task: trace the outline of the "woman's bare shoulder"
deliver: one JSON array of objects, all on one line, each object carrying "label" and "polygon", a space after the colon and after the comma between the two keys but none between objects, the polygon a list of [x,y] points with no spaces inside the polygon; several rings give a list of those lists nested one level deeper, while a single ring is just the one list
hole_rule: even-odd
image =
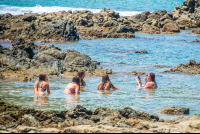
[{"label": "woman's bare shoulder", "polygon": [[43,81],[44,86],[45,85],[49,85],[49,83],[45,81]]}]

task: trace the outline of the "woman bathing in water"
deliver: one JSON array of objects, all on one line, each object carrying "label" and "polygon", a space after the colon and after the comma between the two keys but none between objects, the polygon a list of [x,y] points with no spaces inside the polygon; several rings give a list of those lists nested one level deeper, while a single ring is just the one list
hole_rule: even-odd
[{"label": "woman bathing in water", "polygon": [[45,73],[41,73],[40,75],[39,73],[39,80],[36,81],[34,85],[34,94],[40,95],[44,95],[46,90],[47,90],[47,93],[50,94],[50,91],[47,77]]},{"label": "woman bathing in water", "polygon": [[83,80],[85,76],[85,72],[83,70],[79,70],[77,76],[79,76],[80,80],[80,87],[82,87],[86,86],[86,84],[84,80]]},{"label": "woman bathing in water", "polygon": [[71,82],[68,84],[67,85],[64,91],[64,93],[69,94],[73,94],[78,95],[79,94],[80,86],[80,80],[79,76],[75,76],[72,78],[72,82]]},{"label": "woman bathing in water", "polygon": [[97,87],[98,90],[110,90],[111,87],[113,90],[119,90],[119,88],[116,88],[111,82],[108,75],[107,74],[103,74],[105,75],[102,75],[102,82],[99,83]]},{"label": "woman bathing in water", "polygon": [[[155,80],[155,74],[153,73],[149,73],[145,79],[145,81],[144,88],[148,88],[155,89],[157,88],[157,84]],[[141,89],[142,87],[142,83],[140,77],[140,76],[136,77],[135,78],[135,79],[137,83],[138,87],[139,85]]]}]

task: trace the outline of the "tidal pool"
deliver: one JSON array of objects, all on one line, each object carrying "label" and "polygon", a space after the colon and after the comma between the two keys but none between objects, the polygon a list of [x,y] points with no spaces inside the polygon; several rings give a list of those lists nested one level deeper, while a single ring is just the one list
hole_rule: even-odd
[{"label": "tidal pool", "polygon": [[[169,120],[180,116],[173,116],[156,113],[159,110],[169,106],[187,106],[190,110],[190,115],[200,115],[200,75],[190,75],[182,73],[164,73],[163,71],[174,67],[180,64],[185,64],[192,60],[199,62],[200,57],[199,53],[200,47],[200,43],[191,43],[195,39],[199,39],[196,34],[186,34],[191,32],[190,30],[186,30],[176,35],[162,35],[164,34],[155,35],[136,33],[135,32],[136,38],[130,39],[123,38],[91,40],[83,40],[73,43],[48,43],[47,45],[52,44],[64,50],[69,49],[74,49],[82,53],[89,55],[92,60],[100,61],[100,65],[104,68],[111,69],[114,73],[110,78],[111,82],[121,90],[102,92],[97,91],[97,86],[100,81],[101,83],[101,77],[90,78],[86,76],[85,79],[87,85],[82,89],[82,93],[78,96],[66,95],[63,92],[66,86],[71,80],[61,76],[49,79],[51,94],[48,96],[34,96],[33,91],[34,82],[38,79],[34,79],[29,82],[19,82],[15,80],[6,79],[0,80],[0,96],[2,100],[6,100],[16,104],[43,110],[64,110],[78,105],[82,105],[88,109],[95,110],[96,108],[103,107],[117,109],[123,107],[128,107],[143,112],[147,112],[150,114],[158,115],[161,119]],[[154,90],[139,89],[136,85],[135,76],[127,74],[133,71],[138,71],[148,73],[153,71],[156,75],[156,81],[158,85],[158,88]],[[133,52],[142,50],[146,50],[148,54],[137,54]],[[1,45],[5,47],[11,47],[11,44],[0,42]],[[156,68],[155,65],[165,66],[162,68]],[[145,76],[141,76],[143,84]],[[125,64],[118,64],[122,62]]]}]

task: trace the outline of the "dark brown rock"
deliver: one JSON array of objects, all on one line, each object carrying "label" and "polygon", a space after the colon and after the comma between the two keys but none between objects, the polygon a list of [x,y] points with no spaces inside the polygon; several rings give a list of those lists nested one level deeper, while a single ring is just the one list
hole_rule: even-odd
[{"label": "dark brown rock", "polygon": [[195,43],[199,43],[200,41],[200,40],[196,39],[191,42]]},{"label": "dark brown rock", "polygon": [[193,61],[195,60],[190,60],[186,65],[182,64],[180,64],[176,67],[172,68],[169,70],[163,71],[166,72],[179,72],[195,75],[196,74],[200,74],[200,63],[198,62]]},{"label": "dark brown rock", "polygon": [[167,107],[163,109],[157,111],[158,113],[165,114],[176,115],[180,115],[189,114],[189,108],[187,108],[183,106],[170,106],[172,107]]}]

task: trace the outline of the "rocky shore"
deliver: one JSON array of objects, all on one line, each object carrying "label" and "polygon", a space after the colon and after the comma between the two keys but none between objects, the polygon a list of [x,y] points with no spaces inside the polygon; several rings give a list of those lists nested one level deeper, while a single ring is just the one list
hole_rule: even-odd
[{"label": "rocky shore", "polygon": [[[181,6],[177,6],[170,12],[163,10],[156,11],[151,13],[147,11],[134,16],[121,16],[113,10],[103,8],[100,13],[93,13],[87,10],[83,11],[66,12],[62,11],[51,13],[44,13],[40,14],[34,13],[26,13],[23,15],[18,15],[14,16],[8,13],[0,15],[0,40],[6,42],[11,42],[13,46],[11,50],[0,46],[0,79],[9,78],[15,78],[21,81],[29,81],[34,78],[38,78],[38,73],[45,72],[49,76],[59,76],[59,74],[64,74],[64,76],[69,77],[76,75],[77,71],[81,69],[85,71],[87,76],[100,76],[103,74],[113,74],[112,70],[101,68],[99,61],[94,61],[87,55],[71,49],[63,50],[53,45],[35,45],[34,42],[39,42],[43,43],[52,42],[64,42],[95,39],[106,38],[135,38],[135,33],[162,34],[174,34],[178,33],[182,30],[189,29],[195,29],[191,32],[200,35],[200,0],[185,0]],[[200,116],[190,116],[180,117],[169,121],[165,121],[157,116],[143,112],[139,112],[126,106],[119,109],[115,109],[99,108],[93,111],[87,109],[82,106],[78,105],[74,108],[60,111],[54,110],[46,111],[42,111],[15,105],[4,101],[0,100],[0,133],[112,133],[178,133],[200,133]],[[163,72],[179,72],[191,74],[200,74],[200,63],[192,60],[190,60],[186,65],[182,64]],[[189,114],[189,109],[181,107],[170,107],[157,112],[164,114]],[[133,71],[128,74],[135,75],[145,75],[145,73]],[[148,53],[144,51],[134,53]],[[158,68],[163,66],[154,66]],[[197,39],[195,42],[199,42]]]},{"label": "rocky shore", "polygon": [[19,106],[0,100],[0,132],[3,133],[115,133],[113,132],[122,133],[177,133],[175,132],[184,133],[196,133],[200,132],[200,117],[198,116],[184,117],[180,117],[173,120],[167,121],[158,118],[157,116],[148,114],[149,113],[135,111],[135,110],[128,107],[123,107],[119,109],[115,109],[99,108],[93,111],[87,109],[80,105],[70,109],[60,111],[56,110],[45,111],[35,110],[34,108],[30,108]]},{"label": "rocky shore", "polygon": [[76,75],[76,73],[80,70],[84,70],[88,76],[100,76],[104,74],[112,74],[112,70],[110,69],[104,69],[100,66],[97,66],[101,64],[97,61],[93,61],[88,55],[79,53],[80,52],[70,49],[68,49],[63,51],[59,48],[54,46],[55,45],[36,45],[32,42],[26,41],[22,38],[16,38],[12,43],[12,49],[3,48],[0,44],[0,77],[3,78],[18,78],[18,80],[23,81],[29,81],[34,78],[38,78],[39,73],[44,72],[49,76],[55,76],[53,75],[59,76],[60,74],[64,74],[64,76],[71,76]]},{"label": "rocky shore", "polygon": [[[103,73],[112,74],[112,70],[100,68],[98,61],[93,61],[88,55],[82,54],[74,50],[69,50],[61,51],[61,49],[54,46],[45,46],[47,45],[40,46],[34,45],[34,42],[65,42],[91,39],[108,38],[135,38],[135,32],[154,34],[175,34],[185,29],[194,29],[192,33],[200,34],[199,26],[200,28],[200,2],[193,0],[185,0],[182,5],[174,8],[171,12],[167,13],[167,11],[163,10],[156,11],[151,13],[147,11],[134,16],[120,16],[119,13],[109,9],[102,9],[100,13],[93,13],[89,10],[69,12],[62,11],[50,13],[44,13],[40,14],[34,13],[26,13],[23,15],[18,15],[14,16],[8,13],[0,15],[0,40],[12,43],[13,47],[11,51],[0,46],[0,67],[1,71],[0,78],[17,77],[20,75],[20,81],[26,81],[32,79],[44,70],[48,75],[68,74],[73,74],[70,72],[76,72],[81,69],[86,71],[90,75],[102,75]],[[182,70],[176,68],[164,72],[172,72],[176,71],[194,74],[190,69],[197,69],[198,65],[195,66],[195,68],[185,69],[187,66],[180,65]],[[32,75],[26,78],[30,71],[37,75]],[[147,53],[145,50],[134,52],[137,53]],[[195,40],[194,42],[199,42],[199,40]],[[198,75],[198,72],[194,73]],[[37,52],[33,51],[37,50]]]},{"label": "rocky shore", "polygon": [[178,72],[185,73],[189,74],[194,75],[200,74],[200,62],[197,62],[193,60],[190,60],[186,65],[182,64],[180,64],[176,67],[172,68],[169,70],[163,71],[166,72]]},{"label": "rocky shore", "polygon": [[77,10],[73,12],[71,11],[62,11],[50,13],[44,13],[40,14],[34,13],[26,13],[23,15],[18,15],[14,16],[8,13],[0,15],[0,40],[7,41],[12,41],[16,38],[22,37],[22,38],[38,42],[60,42],[83,40],[91,39],[108,38],[135,38],[135,32],[147,33],[152,34],[176,34],[182,30],[194,28],[193,33],[199,34],[200,20],[200,4],[199,0],[185,0],[181,6],[177,6],[170,12],[163,10],[156,11],[151,13],[148,11],[132,16],[121,16],[116,12],[112,10],[103,8],[99,13],[93,13],[89,10],[79,11]]}]

